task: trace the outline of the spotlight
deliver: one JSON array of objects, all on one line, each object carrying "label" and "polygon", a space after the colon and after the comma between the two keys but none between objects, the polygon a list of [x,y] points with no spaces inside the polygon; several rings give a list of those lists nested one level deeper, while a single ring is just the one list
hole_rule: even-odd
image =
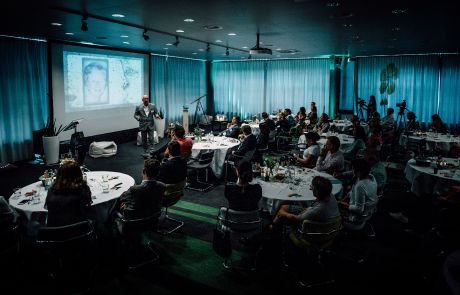
[{"label": "spotlight", "polygon": [[173,44],[173,46],[177,47],[179,44],[180,43],[179,38],[180,37],[176,36],[176,40]]},{"label": "spotlight", "polygon": [[88,32],[88,26],[87,21],[86,23],[87,18],[88,17],[84,16],[81,21],[82,22],[81,25],[81,30],[86,32],[87,30]]},{"label": "spotlight", "polygon": [[210,52],[210,45],[208,42],[207,45],[206,52]]},{"label": "spotlight", "polygon": [[226,56],[229,56],[230,55],[228,46],[226,49],[226,54],[225,52]]},{"label": "spotlight", "polygon": [[147,31],[148,32],[145,28],[142,36],[145,41],[147,41],[151,38],[147,35]]}]

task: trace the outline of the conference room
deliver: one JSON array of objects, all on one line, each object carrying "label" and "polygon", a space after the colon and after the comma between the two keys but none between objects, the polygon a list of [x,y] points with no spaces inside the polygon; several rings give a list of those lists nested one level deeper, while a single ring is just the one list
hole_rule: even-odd
[{"label": "conference room", "polygon": [[230,294],[296,292],[352,292],[361,294],[411,291],[421,294],[459,294],[460,281],[455,272],[460,263],[460,202],[460,52],[460,25],[455,1],[428,1],[424,6],[410,1],[389,1],[377,4],[370,1],[282,0],[258,1],[180,1],[118,0],[66,1],[49,0],[8,3],[0,26],[0,245],[0,259],[6,271],[7,288],[14,293],[39,292],[58,293],[181,293],[185,290]]}]

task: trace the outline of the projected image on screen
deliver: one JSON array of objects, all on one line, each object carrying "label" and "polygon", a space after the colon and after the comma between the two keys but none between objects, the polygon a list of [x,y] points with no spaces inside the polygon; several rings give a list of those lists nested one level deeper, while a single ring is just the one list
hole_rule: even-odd
[{"label": "projected image on screen", "polygon": [[64,51],[63,59],[65,102],[65,112],[72,112],[116,108],[138,104],[144,92],[143,62],[143,58],[128,57],[72,52]]}]

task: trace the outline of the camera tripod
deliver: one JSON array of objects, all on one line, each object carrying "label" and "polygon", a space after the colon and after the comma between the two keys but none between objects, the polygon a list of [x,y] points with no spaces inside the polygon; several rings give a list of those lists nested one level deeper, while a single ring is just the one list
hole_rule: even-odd
[{"label": "camera tripod", "polygon": [[407,128],[407,122],[405,114],[406,109],[405,107],[401,107],[399,112],[398,113],[395,123],[395,130],[404,130],[404,132]]}]

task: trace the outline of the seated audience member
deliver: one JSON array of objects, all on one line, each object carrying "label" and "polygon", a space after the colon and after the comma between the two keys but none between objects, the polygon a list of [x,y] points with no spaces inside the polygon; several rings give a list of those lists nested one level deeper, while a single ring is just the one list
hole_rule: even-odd
[{"label": "seated audience member", "polygon": [[377,183],[373,175],[370,174],[371,167],[367,161],[363,159],[355,159],[352,163],[352,170],[356,180],[347,196],[338,202],[339,206],[343,209],[342,214],[348,221],[352,223],[354,222],[358,223],[362,222],[362,217],[373,213],[378,201],[377,192]]},{"label": "seated audience member", "polygon": [[0,234],[3,230],[7,230],[12,228],[18,221],[18,213],[11,207],[6,199],[2,196],[0,196]]},{"label": "seated audience member", "polygon": [[374,177],[377,183],[377,191],[379,195],[382,193],[387,180],[387,174],[385,165],[380,160],[378,155],[374,152],[370,151],[366,151],[364,155],[363,159],[367,161],[371,167],[370,174],[372,174]]},{"label": "seated audience member", "polygon": [[380,150],[382,143],[383,143],[381,133],[381,126],[379,125],[374,125],[372,128],[371,133],[366,143],[366,149],[375,150]]},{"label": "seated audience member", "polygon": [[320,154],[317,160],[315,170],[328,173],[332,175],[335,172],[342,171],[344,168],[344,158],[343,153],[339,150],[340,146],[340,141],[338,137],[334,136],[327,137],[326,145],[321,149]]},{"label": "seated audience member", "polygon": [[89,215],[89,210],[92,202],[90,189],[83,177],[81,169],[77,162],[73,160],[65,160],[60,168],[58,169],[55,181],[48,191],[45,203],[45,207],[48,211],[47,226],[61,226],[73,224],[82,221],[87,220]]},{"label": "seated audience member", "polygon": [[297,205],[293,205],[285,204],[280,207],[273,220],[271,227],[272,228],[278,224],[286,220],[294,224],[300,225],[302,221],[307,220],[322,222],[325,222],[331,219],[338,217],[340,214],[337,203],[336,198],[331,194],[332,190],[332,185],[329,179],[319,176],[315,176],[312,180],[312,191],[316,199],[311,206],[305,207],[307,208]]},{"label": "seated audience member", "polygon": [[305,107],[300,107],[299,111],[298,112],[295,117],[296,121],[299,122],[304,122],[306,120],[307,116]]},{"label": "seated audience member", "polygon": [[185,160],[189,159],[192,153],[193,140],[190,138],[185,137],[185,131],[184,127],[180,125],[176,125],[174,129],[173,137],[172,140],[174,140],[178,142],[180,146],[180,156]]},{"label": "seated audience member", "polygon": [[228,208],[233,210],[244,211],[249,211],[258,210],[259,208],[258,204],[262,196],[262,187],[258,184],[250,184],[253,178],[252,170],[252,166],[250,162],[246,161],[242,161],[236,166],[237,183],[232,183],[230,182],[225,185],[224,195],[228,202]]},{"label": "seated audience member", "polygon": [[358,116],[357,115],[353,115],[350,121],[352,124],[346,127],[345,126],[344,133],[349,135],[353,135],[354,131],[354,128],[355,130],[356,126],[360,126],[360,120]]},{"label": "seated audience member", "polygon": [[395,121],[393,116],[394,112],[394,109],[392,108],[388,108],[386,116],[382,118],[381,123],[382,129],[385,131],[389,130],[393,130]]},{"label": "seated audience member", "polygon": [[330,126],[329,122],[329,118],[327,114],[325,113],[323,113],[320,118],[320,121],[316,124],[315,129],[318,134],[321,134],[329,131]]},{"label": "seated audience member", "polygon": [[367,120],[370,121],[377,109],[376,99],[374,95],[370,95],[369,100],[367,107],[367,116],[368,116]]},{"label": "seated audience member", "polygon": [[284,132],[289,132],[291,128],[295,126],[296,123],[291,111],[289,108],[286,108],[280,115],[277,122],[276,121],[276,126],[280,126],[281,130]]},{"label": "seated audience member", "polygon": [[443,133],[447,133],[447,125],[443,122],[441,118],[438,114],[434,114],[433,116],[432,114],[432,122],[429,127],[430,130],[436,132]]},{"label": "seated audience member", "polygon": [[268,142],[270,135],[271,132],[275,131],[276,127],[274,121],[270,119],[268,113],[264,112],[263,112],[261,116],[262,116],[262,122],[259,123],[260,134],[259,134],[257,146],[260,147],[266,146]]},{"label": "seated audience member", "polygon": [[240,117],[238,116],[233,116],[231,121],[232,122],[227,124],[227,130],[224,131],[225,136],[228,137],[236,138],[237,139],[240,133]]},{"label": "seated audience member", "polygon": [[162,182],[166,184],[173,184],[182,181],[186,178],[187,174],[187,162],[181,157],[180,144],[176,141],[171,141],[168,145],[164,153],[164,157],[163,162],[161,165],[159,174],[157,180]]},{"label": "seated audience member", "polygon": [[409,131],[413,131],[421,129],[419,124],[416,120],[416,118],[415,113],[411,112],[408,112],[407,115],[407,125],[406,129]]},{"label": "seated audience member", "polygon": [[359,125],[354,128],[353,133],[354,139],[355,139],[353,143],[347,147],[341,149],[347,159],[354,159],[360,150],[364,150],[366,148],[366,144],[365,143],[367,139],[364,129],[362,126]]},{"label": "seated audience member", "polygon": [[251,127],[248,125],[243,125],[241,128],[243,133],[242,134],[241,144],[239,146],[237,150],[233,152],[233,154],[239,157],[240,157],[244,156],[247,152],[255,149],[257,145],[257,141],[256,137],[252,133]]},{"label": "seated audience member", "polygon": [[[161,212],[161,204],[165,189],[165,184],[156,180],[156,178],[160,171],[160,163],[154,159],[148,159],[144,161],[143,174],[143,179],[141,184],[131,186],[131,187],[120,196],[119,201],[121,203],[120,208],[121,213],[126,209],[131,209],[136,217],[142,217],[151,215],[156,212]],[[156,211],[152,212],[152,207]]]},{"label": "seated audience member", "polygon": [[307,148],[304,150],[303,155],[299,156],[295,156],[297,161],[301,166],[313,168],[316,164],[316,162],[320,152],[320,148],[317,142],[320,138],[318,134],[315,132],[309,132],[302,136],[305,136]]},{"label": "seated audience member", "polygon": [[307,119],[311,120],[310,121],[310,125],[314,125],[316,124],[318,120],[317,113],[317,108],[315,102],[311,102],[310,111],[307,115]]}]

